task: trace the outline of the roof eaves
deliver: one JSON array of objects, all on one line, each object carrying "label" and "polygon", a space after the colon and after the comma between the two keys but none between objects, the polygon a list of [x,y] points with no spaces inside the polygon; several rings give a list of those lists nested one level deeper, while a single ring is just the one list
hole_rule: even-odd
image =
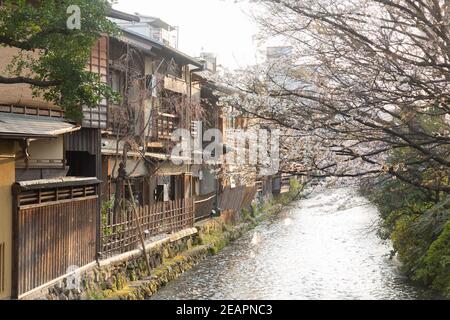
[{"label": "roof eaves", "polygon": [[180,51],[179,50],[166,45],[164,45],[163,48],[163,50],[168,52],[168,53],[179,57],[188,62],[189,62],[189,64],[193,65],[199,68],[201,68],[203,67],[203,63],[202,63],[198,60]]},{"label": "roof eaves", "polygon": [[[166,45],[163,43],[141,34],[119,26],[123,34],[122,37],[126,38],[131,36],[135,41],[139,41],[145,45],[145,42],[153,47],[162,51],[169,55],[173,55],[183,60],[188,63],[200,68],[204,65],[196,59],[176,49]],[[119,40],[122,40],[119,35]]]},{"label": "roof eaves", "polygon": [[151,38],[138,33],[125,28],[119,26],[122,32],[122,35],[117,37],[120,40],[124,41],[124,37],[126,39],[133,39],[134,41],[141,42],[145,47],[145,45],[149,45],[153,48],[154,47],[158,49],[162,49],[164,46],[164,44],[156,40],[152,39]]},{"label": "roof eaves", "polygon": [[32,138],[36,139],[51,138],[55,138],[61,135],[80,130],[80,126],[75,125],[65,121],[42,117],[32,116],[27,116],[15,114],[3,114],[0,120],[0,137],[8,139],[15,139]]},{"label": "roof eaves", "polygon": [[108,17],[121,20],[133,22],[140,22],[140,17],[136,15],[130,14],[120,11],[116,10],[111,8],[108,14]]}]

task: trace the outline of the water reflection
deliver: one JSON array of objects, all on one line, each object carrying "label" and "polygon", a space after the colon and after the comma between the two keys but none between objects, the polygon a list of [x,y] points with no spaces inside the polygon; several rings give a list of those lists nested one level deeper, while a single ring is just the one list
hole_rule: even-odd
[{"label": "water reflection", "polygon": [[152,299],[413,299],[419,296],[417,290],[406,283],[397,271],[398,263],[395,259],[389,260],[390,244],[377,239],[375,227],[378,216],[377,210],[351,188],[324,191],[297,203],[290,209],[285,211],[278,219],[264,223],[233,244],[227,247],[217,255],[202,262],[195,268],[160,290]]}]

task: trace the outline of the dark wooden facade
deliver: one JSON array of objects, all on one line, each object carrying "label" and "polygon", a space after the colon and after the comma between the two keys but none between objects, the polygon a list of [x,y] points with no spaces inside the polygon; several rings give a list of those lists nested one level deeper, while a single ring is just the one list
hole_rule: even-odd
[{"label": "dark wooden facade", "polygon": [[[216,189],[219,185],[212,176],[207,182],[198,181],[206,191],[194,195],[192,169],[189,164],[175,168],[166,160],[152,156],[153,167],[161,167],[153,172],[147,167],[149,173],[130,177],[134,196],[137,200],[137,216],[130,207],[134,199],[128,194],[128,201],[122,210],[114,214],[109,210],[101,210],[101,200],[110,200],[113,190],[109,160],[117,155],[102,154],[102,138],[123,136],[123,119],[116,120],[113,116],[119,106],[114,106],[108,101],[102,101],[97,108],[83,107],[82,129],[64,136],[64,158],[45,162],[31,162],[25,166],[26,171],[32,166],[68,167],[67,176],[72,177],[53,180],[28,181],[17,183],[13,186],[13,256],[12,295],[16,298],[26,297],[29,293],[57,279],[67,275],[68,271],[88,265],[98,259],[126,252],[139,247],[139,224],[147,241],[156,235],[167,234],[194,226],[195,221],[210,217],[214,209],[236,212],[249,206],[256,193],[256,187],[226,188],[220,196]],[[154,94],[149,94],[141,105],[135,105],[134,137],[142,143],[142,133],[148,114],[151,118],[151,127],[143,154],[169,155],[172,144],[170,135],[176,128],[185,128],[202,135],[193,125],[198,116],[192,113],[193,91],[200,92],[199,85],[194,88],[190,66],[193,61],[169,50],[155,47],[149,56],[147,49],[141,52],[145,58],[151,58],[153,65],[150,72],[146,59],[140,67],[141,89],[149,91],[149,80],[155,77],[161,80]],[[102,82],[111,84],[112,72],[122,72],[114,68],[114,45],[123,44],[117,39],[102,37],[93,48],[86,70],[99,75]],[[0,112],[4,112],[55,118],[64,118],[64,111],[54,107],[0,105]],[[214,88],[208,88],[207,98],[214,99],[214,103],[205,106],[206,116],[204,128],[224,128],[212,93]],[[170,180],[170,199],[161,198],[161,184],[157,181],[163,177]],[[156,73],[155,68],[163,58],[176,64],[171,70],[161,70]],[[5,250],[0,242],[0,267]],[[5,283],[0,276],[0,293]],[[127,190],[122,190],[123,197],[127,198]],[[133,50],[140,50],[141,42]],[[100,189],[100,178],[104,183]]]},{"label": "dark wooden facade", "polygon": [[97,192],[99,180],[95,179],[70,179],[63,182],[51,181],[39,181],[31,183],[18,183],[13,186],[14,201],[13,214],[13,260],[12,293],[13,297],[20,298],[35,289],[67,274],[70,269],[82,267],[96,260],[99,245],[97,239],[97,235],[99,231],[99,201]]},{"label": "dark wooden facade", "polygon": [[[167,52],[162,52],[159,45],[150,43],[146,39],[124,32],[123,36],[111,38],[107,47],[109,64],[108,69],[109,83],[114,91],[124,96],[125,105],[109,104],[107,126],[102,135],[103,142],[101,171],[103,208],[101,212],[101,257],[108,257],[135,249],[140,246],[139,235],[139,224],[144,232],[146,240],[155,235],[174,232],[195,225],[194,200],[192,196],[192,180],[189,167],[185,165],[175,168],[163,157],[170,153],[172,132],[177,129],[190,127],[189,105],[190,93],[189,71],[185,61],[178,61],[173,70],[185,72],[167,77],[167,64],[173,60],[173,56],[167,56]],[[116,146],[116,137],[135,140],[145,153],[157,154],[156,158],[148,155],[146,161],[132,152],[127,153],[126,169],[133,195],[129,193],[127,185],[122,185],[120,191],[123,206],[116,213],[111,207],[111,201],[116,196],[117,170],[122,159],[123,146]],[[132,204],[134,200],[137,207],[137,217],[134,212]],[[133,57],[124,63],[124,57]]]},{"label": "dark wooden facade", "polygon": [[101,152],[101,130],[93,128],[82,128],[82,129],[73,133],[65,135],[65,155],[67,160],[67,164],[70,168],[68,174],[69,176],[90,177],[95,177],[100,178],[101,176],[102,165]]}]

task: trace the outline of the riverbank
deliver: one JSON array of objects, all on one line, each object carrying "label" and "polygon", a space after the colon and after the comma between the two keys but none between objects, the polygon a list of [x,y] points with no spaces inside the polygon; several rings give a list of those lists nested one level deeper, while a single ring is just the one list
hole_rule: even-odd
[{"label": "riverbank", "polygon": [[234,224],[227,223],[220,217],[209,219],[195,225],[195,230],[191,230],[185,235],[174,235],[172,240],[153,245],[153,249],[149,253],[153,267],[149,276],[145,274],[145,265],[142,257],[132,257],[133,263],[129,264],[130,259],[111,268],[114,262],[106,263],[114,272],[96,283],[89,287],[85,296],[86,299],[132,300],[141,300],[150,298],[162,287],[171,282],[209,256],[215,255],[228,245],[267,219],[279,213],[290,203],[299,196],[300,190],[298,183],[292,182],[291,191],[260,205],[253,205],[251,210],[243,210],[240,221]]},{"label": "riverbank", "polygon": [[208,256],[216,254],[229,243],[239,238],[243,234],[254,227],[253,223],[247,222],[232,226],[226,225],[219,217],[206,221],[196,226],[198,232],[196,237],[197,243],[187,250],[180,253],[173,257],[164,258],[162,264],[151,271],[151,275],[138,280],[125,283],[123,287],[116,290],[109,290],[91,295],[91,298],[97,299],[143,300],[149,298],[154,294],[162,287],[168,283],[176,279],[182,274],[193,267]]},{"label": "riverbank", "polygon": [[378,209],[382,220],[378,228],[378,233],[381,238],[391,240],[393,244],[392,256],[397,256],[402,263],[401,269],[404,275],[416,284],[428,289],[430,296],[438,294],[450,300],[450,195],[443,193],[430,193],[406,184],[396,180],[376,181],[365,181],[359,191],[370,200]]},{"label": "riverbank", "polygon": [[414,287],[398,270],[400,264],[398,260],[388,258],[392,247],[389,241],[381,241],[376,233],[375,223],[380,218],[377,209],[364,198],[358,195],[354,187],[318,190],[284,208],[272,218],[264,220],[253,229],[225,247],[217,254],[209,257],[177,279],[169,283],[152,296],[150,300],[272,300],[291,300],[295,299],[308,300],[327,299],[350,300],[366,299],[373,300],[422,299],[435,298],[423,296],[421,288]]},{"label": "riverbank", "polygon": [[[299,193],[300,187],[297,181],[293,180],[290,191],[281,195],[275,200],[266,201],[262,204],[256,205],[233,216],[230,212],[194,225],[194,227],[186,229],[170,234],[161,234],[147,240],[145,246],[146,258],[141,248],[94,262],[82,268],[74,267],[74,271],[47,284],[31,291],[21,298],[25,300],[87,300],[110,299],[142,299],[150,296],[162,286],[177,278],[184,272],[190,269],[208,256],[216,254],[228,244],[241,236],[267,218],[277,213]],[[147,264],[150,268],[150,275],[148,271]]]}]

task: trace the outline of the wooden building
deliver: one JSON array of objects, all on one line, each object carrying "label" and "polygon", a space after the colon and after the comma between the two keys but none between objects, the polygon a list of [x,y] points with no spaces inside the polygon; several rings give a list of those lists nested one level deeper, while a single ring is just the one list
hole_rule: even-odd
[{"label": "wooden building", "polygon": [[[86,247],[77,242],[66,242],[66,239],[86,231],[84,227],[77,225],[70,229],[65,230],[65,222],[72,221],[74,213],[80,217],[87,213],[89,227],[95,230],[97,223],[98,198],[97,193],[98,180],[67,176],[69,169],[66,161],[64,149],[64,136],[80,130],[79,126],[67,122],[60,118],[22,114],[11,112],[0,112],[0,168],[2,172],[0,182],[1,203],[0,218],[0,298],[20,297],[43,284],[65,274],[69,265],[82,265],[95,260],[96,245],[94,237]],[[91,255],[88,259],[75,256],[66,260],[61,260],[62,251],[57,252],[55,248],[60,245],[67,253],[85,249],[91,247]],[[79,214],[76,208],[86,202],[91,203]],[[39,248],[29,247],[39,244]]]},{"label": "wooden building", "polygon": [[[214,203],[207,205],[203,204],[202,210],[196,210],[196,215],[199,217],[208,215],[208,211],[212,207],[218,216],[219,214],[225,221],[232,222],[240,219],[239,214],[243,208],[249,209],[251,204],[255,197],[257,191],[256,180],[256,167],[252,165],[238,165],[227,163],[227,157],[230,152],[248,152],[248,148],[244,150],[237,151],[235,143],[228,135],[230,130],[241,129],[246,129],[250,119],[241,116],[237,117],[221,105],[219,101],[220,96],[225,95],[231,95],[237,92],[233,89],[223,84],[216,82],[212,76],[216,69],[215,64],[205,63],[205,70],[196,72],[193,78],[201,84],[201,99],[204,110],[208,117],[204,120],[203,131],[213,128],[220,130],[222,139],[220,146],[221,157],[216,162],[212,161],[206,161],[199,169],[202,173],[202,179],[197,181],[198,185],[199,194],[201,198],[206,198],[214,196]],[[205,146],[210,142],[204,142]]]},{"label": "wooden building", "polygon": [[[139,208],[143,210],[143,215],[151,215],[160,206],[167,208],[177,208],[185,213],[186,217],[193,216],[194,181],[190,156],[174,158],[170,153],[176,142],[172,141],[172,133],[177,129],[192,130],[192,122],[197,119],[196,111],[200,106],[200,85],[193,81],[192,73],[202,66],[199,61],[175,49],[142,34],[123,28],[121,36],[110,38],[108,43],[109,79],[111,87],[124,98],[121,104],[109,106],[107,127],[102,132],[102,202],[115,201],[118,193],[123,199],[122,203],[135,202]],[[125,251],[137,244],[137,237],[131,244],[115,240],[124,234],[117,234],[104,239],[104,256]],[[110,225],[127,224],[129,214],[124,211],[120,217],[109,207],[105,212],[106,229]],[[148,224],[143,226],[149,236],[161,230],[174,230],[170,225],[154,228]],[[120,164],[124,164],[126,183],[121,182],[119,172]],[[193,219],[183,218],[185,222],[175,228],[192,226]],[[131,192],[126,185],[130,182]],[[172,160],[180,160],[180,165]],[[136,232],[135,227],[130,233]]]},{"label": "wooden building", "polygon": [[[23,298],[38,288],[66,274],[69,268],[75,266],[82,267],[96,260],[99,247],[97,236],[100,227],[99,220],[99,181],[96,177],[101,173],[100,130],[106,126],[106,101],[97,108],[84,108],[84,119],[82,123],[74,123],[65,119],[64,111],[51,103],[33,95],[29,86],[20,84],[1,84],[0,89],[0,169],[2,173],[0,180],[0,256],[0,298]],[[106,50],[107,38],[101,38],[93,49],[91,58],[87,64],[87,68],[102,75],[106,82],[107,59]],[[15,48],[0,47],[0,72],[6,74],[5,68],[19,51]]]},{"label": "wooden building", "polygon": [[[191,143],[209,128],[219,128],[225,138],[222,149],[227,150],[226,129],[246,126],[248,122],[245,118],[234,119],[219,107],[217,97],[213,94],[220,86],[201,77],[202,63],[165,43],[124,28],[120,36],[101,37],[94,46],[86,66],[87,70],[98,74],[101,80],[122,96],[122,101],[117,104],[104,100],[95,108],[81,107],[84,116],[80,123],[69,122],[60,108],[32,95],[31,89],[26,85],[0,85],[0,206],[0,298],[23,298],[63,277],[74,268],[87,268],[100,259],[138,248],[141,232],[148,241],[154,236],[193,226],[195,221],[211,216],[214,210],[227,219],[251,204],[256,192],[255,178],[245,181],[246,172],[217,163],[193,164],[194,154],[175,156],[171,154],[176,143],[172,139],[172,131],[183,128],[190,133]],[[0,73],[18,51],[14,48],[0,47]],[[139,17],[112,10],[111,14],[115,19],[139,21]]]}]

